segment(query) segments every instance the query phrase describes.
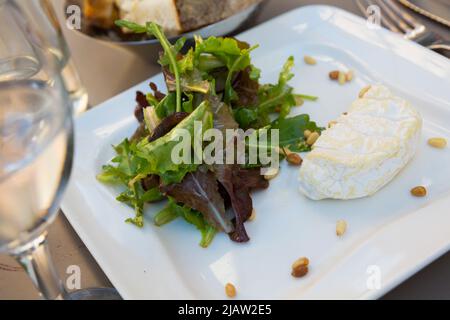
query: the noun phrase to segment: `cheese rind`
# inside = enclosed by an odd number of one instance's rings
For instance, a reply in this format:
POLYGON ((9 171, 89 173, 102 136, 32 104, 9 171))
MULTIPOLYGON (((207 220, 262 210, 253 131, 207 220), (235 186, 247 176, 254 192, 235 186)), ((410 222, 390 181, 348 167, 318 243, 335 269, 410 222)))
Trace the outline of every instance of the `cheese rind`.
POLYGON ((393 96, 389 89, 380 85, 372 86, 364 96, 353 103, 347 114, 341 116, 332 127, 323 132, 315 144, 313 150, 305 158, 300 171, 300 191, 308 197, 314 200, 329 199, 354 199, 372 195, 392 180, 411 159, 415 154, 420 136, 422 125, 421 115, 406 101, 398 97, 393 96))

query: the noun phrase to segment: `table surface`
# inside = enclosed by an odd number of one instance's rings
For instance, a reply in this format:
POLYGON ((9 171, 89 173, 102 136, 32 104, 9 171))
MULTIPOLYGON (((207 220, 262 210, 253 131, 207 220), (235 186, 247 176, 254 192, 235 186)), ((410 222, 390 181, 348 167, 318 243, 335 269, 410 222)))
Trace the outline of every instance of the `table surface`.
MULTIPOLYGON (((147 79, 159 72, 160 68, 140 54, 103 43, 92 41, 69 30, 64 30, 65 35, 82 80, 89 93, 91 105, 96 105, 114 96, 130 87, 147 79), (111 66, 114 66, 115 77, 111 77, 111 66)), ((65 281, 71 274, 67 272, 69 267, 75 265, 81 268, 81 288, 96 287, 109 287, 111 284, 85 246, 67 221, 61 213, 49 230, 49 243, 54 262, 61 277, 65 281)), ((450 254, 448 253, 387 294, 383 299, 450 299, 450 254)), ((0 256, 0 299, 39 299, 37 292, 25 273, 14 260, 7 256, 0 256)), ((301 6, 311 4, 325 4, 337 6, 360 15, 354 0, 307 1, 303 0, 269 0, 260 14, 249 26, 258 24, 282 13, 301 6)), ((426 19, 421 20, 433 30, 448 39, 450 34, 449 29, 431 22, 426 19)), ((61 20, 63 17, 62 0, 53 0, 61 20)))

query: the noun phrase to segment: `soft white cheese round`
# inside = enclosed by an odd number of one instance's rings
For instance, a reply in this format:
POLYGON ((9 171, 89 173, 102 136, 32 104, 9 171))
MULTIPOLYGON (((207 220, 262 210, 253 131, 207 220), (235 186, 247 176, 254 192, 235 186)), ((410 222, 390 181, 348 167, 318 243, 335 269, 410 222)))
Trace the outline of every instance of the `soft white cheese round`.
POLYGON ((421 133, 422 121, 420 114, 406 101, 398 97, 393 96, 389 89, 380 85, 373 86, 363 97, 354 102, 346 115, 342 115, 332 127, 324 131, 315 144, 313 149, 305 158, 300 171, 300 191, 311 199, 318 200, 329 198, 334 199, 354 199, 372 195, 392 180, 411 159, 415 154, 421 133))

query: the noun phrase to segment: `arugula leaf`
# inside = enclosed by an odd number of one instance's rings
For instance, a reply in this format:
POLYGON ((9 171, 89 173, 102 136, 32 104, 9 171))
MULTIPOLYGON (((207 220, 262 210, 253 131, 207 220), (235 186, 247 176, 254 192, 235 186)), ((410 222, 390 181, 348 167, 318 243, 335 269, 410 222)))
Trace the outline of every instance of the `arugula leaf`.
POLYGON ((154 219, 155 225, 162 226, 180 217, 189 223, 193 225, 201 232, 202 238, 200 242, 200 247, 206 248, 209 246, 217 232, 217 229, 207 223, 203 217, 201 213, 186 206, 182 206, 177 204, 174 199, 169 197, 169 202, 164 209, 157 214, 154 219))
POLYGON ((234 116, 236 120, 239 124, 239 127, 245 129, 251 128, 252 124, 254 124, 258 119, 258 109, 254 108, 239 108, 234 111, 234 116))
POLYGON ((147 33, 148 31, 146 27, 136 23, 130 21, 124 20, 118 20, 114 22, 118 27, 125 28, 130 30, 137 34, 147 33))
POLYGON ((181 74, 183 74, 189 71, 193 71, 194 67, 194 51, 191 47, 188 52, 182 57, 184 58, 179 59, 177 63, 178 63, 179 69, 181 74))
POLYGON ((260 69, 256 67, 252 64, 251 66, 250 64, 250 79, 256 81, 258 81, 259 80, 261 75, 261 71, 260 69))
POLYGON ((301 94, 295 94, 294 96, 299 98, 303 100, 313 101, 317 101, 319 98, 316 96, 301 94))
POLYGON ((120 195, 117 200, 125 203, 131 206, 135 209, 135 218, 126 220, 127 222, 131 222, 139 227, 143 227, 143 207, 145 202, 142 198, 144 191, 139 183, 134 182, 141 169, 146 167, 146 160, 137 156, 134 151, 136 143, 130 143, 128 139, 125 140, 114 148, 117 154, 111 161, 113 164, 104 166, 102 172, 97 177, 98 180, 105 183, 119 183, 125 186, 128 189, 120 195))
MULTIPOLYGON (((200 70, 205 71, 209 71, 217 67, 226 66, 228 70, 228 73, 225 86, 225 91, 224 102, 228 104, 233 100, 238 98, 231 85, 233 74, 250 66, 251 62, 249 53, 258 47, 258 44, 250 48, 248 45, 231 38, 221 38, 211 37, 205 40, 197 36, 196 39, 195 59, 200 70)), ((254 68, 253 77, 259 77, 257 70, 254 68)))
POLYGON ((176 81, 176 111, 179 112, 181 111, 181 94, 180 71, 179 66, 177 62, 177 55, 183 46, 186 40, 182 38, 177 41, 175 45, 171 45, 167 38, 162 30, 161 26, 153 22, 149 22, 144 26, 124 20, 116 20, 116 25, 120 27, 127 28, 136 33, 146 33, 153 36, 158 39, 160 43, 164 50, 164 54, 160 61, 164 65, 169 65, 170 71, 174 74, 176 81))
POLYGON ((288 115, 291 107, 296 105, 296 101, 293 95, 293 88, 288 85, 288 81, 292 79, 294 75, 290 72, 294 65, 294 59, 291 55, 288 59, 284 65, 279 77, 279 82, 275 85, 270 85, 272 84, 262 86, 259 93, 259 99, 260 103, 259 107, 261 111, 265 113, 270 112, 274 112, 277 107, 281 107, 281 112, 280 117, 284 117, 288 115))
POLYGON ((291 148, 297 150, 306 151, 310 151, 310 147, 305 143, 305 139, 304 134, 305 130, 315 131, 320 133, 323 129, 318 127, 316 123, 310 120, 310 116, 306 114, 302 114, 294 117, 288 118, 280 118, 273 122, 271 126, 271 130, 275 129, 279 131, 279 147, 288 147, 292 152, 291 148))
POLYGON ((195 57, 197 61, 202 54, 210 54, 216 57, 220 60, 230 69, 234 63, 241 55, 242 51, 238 43, 235 39, 229 38, 225 38, 209 37, 208 39, 204 40, 199 37, 195 37, 196 42, 195 57))

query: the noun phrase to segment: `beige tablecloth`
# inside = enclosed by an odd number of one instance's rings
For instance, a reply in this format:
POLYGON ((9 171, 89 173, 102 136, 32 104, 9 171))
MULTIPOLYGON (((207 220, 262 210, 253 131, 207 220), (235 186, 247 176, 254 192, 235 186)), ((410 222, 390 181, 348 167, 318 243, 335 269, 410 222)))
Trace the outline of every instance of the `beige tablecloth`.
MULTIPOLYGON (((90 104, 94 106, 159 72, 159 68, 151 61, 128 50, 91 40, 69 30, 64 31, 82 80, 88 90, 90 98, 90 104)), ((61 214, 50 229, 49 238, 50 248, 56 265, 63 281, 68 277, 67 268, 72 265, 78 265, 81 269, 81 284, 83 288, 89 287, 110 286, 110 283, 77 235, 68 223, 65 217, 61 214)), ((447 254, 420 272, 391 292, 384 298, 395 299, 422 298, 450 298, 450 254, 447 254)), ((34 299, 38 296, 30 281, 25 274, 12 259, 6 256, 0 256, 0 299, 34 299)), ((267 5, 253 24, 257 24, 296 7, 309 4, 325 4, 334 5, 359 14, 356 6, 353 0, 308 1, 304 0, 269 0, 267 5)), ((59 11, 61 19, 63 14, 62 9, 63 0, 52 0, 59 11)), ((448 36, 449 32, 444 27, 432 26, 434 30, 448 36)))

